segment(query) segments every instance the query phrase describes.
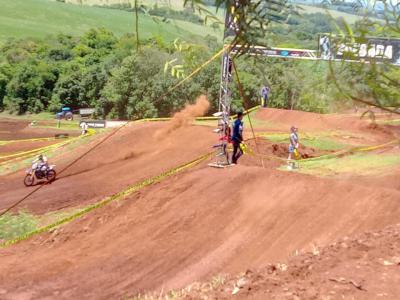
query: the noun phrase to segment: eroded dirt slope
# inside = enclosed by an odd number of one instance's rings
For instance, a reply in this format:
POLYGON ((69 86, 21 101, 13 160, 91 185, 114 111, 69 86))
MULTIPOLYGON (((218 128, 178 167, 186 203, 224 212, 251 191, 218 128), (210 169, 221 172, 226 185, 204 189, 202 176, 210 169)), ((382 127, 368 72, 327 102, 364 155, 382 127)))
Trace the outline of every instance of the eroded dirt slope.
POLYGON ((257 268, 273 261, 284 261, 297 250, 306 250, 316 246, 326 245, 339 237, 368 230, 377 230, 400 221, 400 192, 394 189, 370 187, 332 180, 276 171, 253 166, 237 166, 226 170, 214 169, 203 166, 150 187, 130 198, 94 212, 55 231, 0 251, 1 255, 0 278, 6 299, 17 299, 23 296, 27 299, 74 298, 100 299, 119 298, 146 290, 156 290, 182 287, 194 281, 208 278, 214 274, 227 272, 234 274, 248 268, 257 268), (226 174, 222 181, 221 172, 226 174))
POLYGON ((273 299, 302 299, 306 300, 313 299, 397 299, 400 294, 400 271, 400 225, 393 225, 379 231, 368 232, 351 237, 345 237, 332 243, 328 246, 291 258, 288 264, 271 264, 261 269, 255 270, 247 269, 244 274, 234 278, 230 278, 222 285, 211 291, 203 292, 200 287, 205 285, 191 285, 191 291, 185 290, 183 299, 252 299, 256 300, 273 299))

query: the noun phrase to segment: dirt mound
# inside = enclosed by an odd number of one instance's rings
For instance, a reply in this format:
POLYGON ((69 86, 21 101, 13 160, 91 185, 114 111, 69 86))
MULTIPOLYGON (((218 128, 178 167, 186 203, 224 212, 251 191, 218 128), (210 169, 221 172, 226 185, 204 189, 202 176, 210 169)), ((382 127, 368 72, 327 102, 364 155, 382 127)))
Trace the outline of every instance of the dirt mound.
POLYGON ((99 299, 120 298, 148 290, 179 288, 198 280, 204 280, 217 273, 237 273, 248 268, 258 268, 275 261, 284 261, 294 253, 329 244, 332 240, 366 230, 377 230, 400 221, 399 191, 362 186, 328 179, 320 179, 293 173, 287 173, 256 167, 239 165, 225 170, 201 167, 148 188, 124 201, 105 207, 48 234, 43 235, 1 251, 0 281, 7 300, 24 296, 29 299, 39 299, 55 297, 61 299, 74 298, 99 299))
POLYGON ((289 260, 288 264, 273 264, 256 271, 247 270, 243 275, 236 278, 229 278, 226 282, 215 289, 205 293, 201 289, 192 287, 184 293, 184 299, 219 299, 297 299, 392 299, 397 299, 400 294, 400 269, 400 225, 396 225, 377 232, 368 232, 352 238, 344 238, 321 249, 315 248, 313 252, 298 255, 289 260))
POLYGON ((386 126, 375 124, 372 127, 369 119, 360 119, 360 115, 348 114, 321 114, 292 110, 285 110, 269 108, 258 110, 254 117, 258 119, 269 122, 269 129, 288 131, 292 125, 298 126, 300 132, 309 131, 327 131, 360 132, 367 138, 371 139, 373 141, 378 142, 395 137, 395 131, 386 126))
MULTIPOLYGON (((288 144, 282 143, 277 144, 269 141, 263 138, 257 138, 257 140, 251 139, 246 142, 249 153, 241 157, 239 162, 241 165, 252 166, 261 166, 263 165, 268 168, 275 168, 283 164, 286 164, 288 156, 288 144), (263 162, 260 162, 262 158, 263 162)), ((319 156, 324 154, 328 151, 321 151, 308 147, 301 145, 301 154, 302 158, 309 158, 319 156)))
POLYGON ((357 129, 367 127, 370 123, 356 116, 352 115, 324 114, 292 110, 285 110, 269 108, 267 109, 262 109, 257 112, 256 117, 267 120, 287 125, 294 125, 300 128, 317 130, 336 129, 348 129, 346 130, 357 129))

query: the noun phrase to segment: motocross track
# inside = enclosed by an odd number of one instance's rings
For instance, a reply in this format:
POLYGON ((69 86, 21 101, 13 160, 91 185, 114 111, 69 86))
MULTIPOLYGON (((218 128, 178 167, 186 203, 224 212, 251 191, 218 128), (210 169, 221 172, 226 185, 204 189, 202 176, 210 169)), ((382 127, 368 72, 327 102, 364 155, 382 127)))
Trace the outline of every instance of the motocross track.
MULTIPOLYGON (((3 118, 4 119, 0 119, 0 140, 17 140, 21 139, 42 138, 54 137, 55 134, 63 133, 67 133, 72 136, 79 134, 76 130, 64 130, 49 128, 33 127, 29 126, 31 122, 27 120, 19 120, 3 118)), ((40 123, 47 124, 44 121, 40 123)))
MULTIPOLYGON (((208 168, 205 163, 133 194, 125 200, 112 203, 53 231, 0 250, 0 299, 119 299, 148 290, 165 290, 182 287, 194 281, 207 279, 218 273, 237 273, 247 269, 266 266, 270 262, 285 261, 297 250, 310 250, 315 245, 324 246, 341 237, 360 233, 369 230, 377 230, 400 222, 400 168, 396 168, 378 178, 370 177, 321 178, 295 173, 278 171, 276 161, 266 161, 263 169, 256 159, 243 157, 238 166, 225 169, 208 168)), ((40 213, 87 204, 116 192, 129 185, 191 160, 209 151, 216 138, 209 127, 185 126, 160 137, 154 133, 168 126, 168 123, 130 124, 86 156, 51 185, 45 187, 22 205, 34 212, 40 213)), ((271 121, 278 113, 276 130, 288 128, 294 123, 302 130, 344 130, 362 135, 365 142, 387 142, 396 136, 397 132, 381 127, 372 129, 368 123, 347 115, 321 116, 314 114, 266 109, 258 112, 256 117, 271 121)), ((28 192, 21 183, 22 171, 2 178, 0 189, 0 207, 4 208, 28 192)), ((89 145, 56 160, 57 168, 61 168, 85 151, 89 145)))
MULTIPOLYGON (((212 150, 210 146, 215 142, 215 135, 208 128, 193 126, 182 127, 177 131, 172 131, 168 136, 156 137, 156 133, 167 124, 153 122, 142 124, 133 123, 123 128, 109 139, 84 157, 76 164, 61 174, 55 182, 40 190, 23 203, 19 208, 26 208, 31 211, 40 214, 69 207, 81 206, 101 199, 118 192, 131 184, 159 174, 179 165, 192 160, 212 150)), ((5 176, 0 185, 0 209, 4 209, 24 196, 34 188, 27 188, 23 186, 24 171, 20 171, 9 176, 5 176)), ((50 161, 51 164, 56 164, 56 170, 61 170, 100 141, 95 140, 91 143, 63 156, 50 161)))
POLYGON ((29 126, 31 122, 26 120, 6 119, 0 119, 0 163, 2 161, 1 156, 5 156, 19 152, 27 151, 55 144, 63 140, 54 138, 56 134, 67 134, 70 136, 77 136, 80 132, 76 130, 62 130, 50 128, 33 127, 29 126))

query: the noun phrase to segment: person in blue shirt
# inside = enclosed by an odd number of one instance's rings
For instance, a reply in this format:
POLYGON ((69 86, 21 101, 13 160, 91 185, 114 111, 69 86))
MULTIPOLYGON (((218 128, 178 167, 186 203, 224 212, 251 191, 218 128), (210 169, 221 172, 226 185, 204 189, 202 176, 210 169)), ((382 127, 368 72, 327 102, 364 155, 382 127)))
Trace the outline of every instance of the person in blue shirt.
POLYGON ((243 117, 243 113, 238 111, 237 118, 233 124, 232 134, 231 141, 232 139, 233 149, 232 159, 231 160, 232 164, 237 164, 237 162, 240 157, 243 153, 240 147, 240 145, 243 140, 243 123, 242 121, 243 117))
POLYGON ((268 102, 269 94, 271 89, 267 86, 263 86, 260 92, 262 100, 262 107, 266 108, 268 106, 268 102))

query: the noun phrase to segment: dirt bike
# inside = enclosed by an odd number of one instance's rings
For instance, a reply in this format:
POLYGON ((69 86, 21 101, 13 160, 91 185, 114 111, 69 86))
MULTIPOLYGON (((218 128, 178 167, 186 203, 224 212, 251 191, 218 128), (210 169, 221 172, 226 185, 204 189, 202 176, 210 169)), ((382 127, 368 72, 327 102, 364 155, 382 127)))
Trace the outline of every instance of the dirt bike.
POLYGON ((35 185, 35 181, 45 181, 46 183, 50 183, 56 179, 56 176, 55 165, 42 166, 40 167, 38 163, 34 163, 31 168, 26 171, 26 175, 24 179, 24 183, 26 187, 35 185))

